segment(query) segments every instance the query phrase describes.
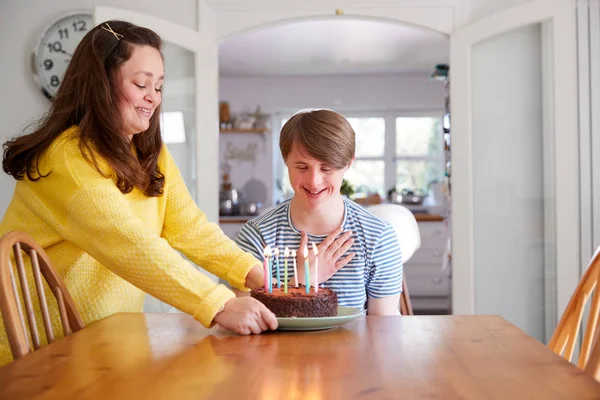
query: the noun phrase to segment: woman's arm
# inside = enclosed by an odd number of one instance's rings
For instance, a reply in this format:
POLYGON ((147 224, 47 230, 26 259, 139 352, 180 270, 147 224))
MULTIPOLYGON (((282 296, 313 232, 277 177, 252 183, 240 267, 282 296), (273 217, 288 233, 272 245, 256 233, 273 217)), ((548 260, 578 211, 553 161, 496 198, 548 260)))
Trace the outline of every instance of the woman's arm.
POLYGON ((210 326, 217 311, 235 295, 223 285, 217 285, 196 269, 173 249, 166 240, 153 233, 133 212, 125 198, 115 186, 105 186, 81 189, 72 197, 67 206, 67 222, 61 227, 63 237, 77 246, 122 278, 155 297, 189 314, 206 326, 210 326))
POLYGON ((174 248, 186 255, 191 261, 219 277, 231 283, 233 287, 246 291, 250 288, 263 285, 260 263, 250 254, 243 251, 230 239, 225 235, 217 224, 207 220, 206 215, 197 207, 190 194, 173 159, 165 146, 162 151, 159 164, 166 181, 164 194, 166 201, 164 223, 161 236, 165 238, 174 248), (249 274, 252 269, 259 271, 249 274))
POLYGON ((367 307, 367 314, 370 316, 381 316, 400 315, 399 306, 400 294, 391 296, 379 298, 368 298, 367 307))

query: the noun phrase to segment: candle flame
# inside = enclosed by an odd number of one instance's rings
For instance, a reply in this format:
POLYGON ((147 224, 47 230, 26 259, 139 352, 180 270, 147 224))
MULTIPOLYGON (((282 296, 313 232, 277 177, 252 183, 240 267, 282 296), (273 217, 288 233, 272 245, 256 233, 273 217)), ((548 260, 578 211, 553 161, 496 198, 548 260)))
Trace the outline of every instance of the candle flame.
POLYGON ((265 246, 264 250, 263 251, 263 255, 266 256, 270 256, 270 254, 271 250, 269 246, 265 246))
POLYGON ((297 254, 295 249, 291 250, 291 256, 295 258, 296 258, 296 256, 297 254))
POLYGON ((312 245, 312 249, 314 254, 317 255, 318 253, 317 247, 313 241, 312 245))
POLYGON ((289 251, 288 247, 285 247, 284 250, 284 257, 288 257, 290 252, 289 251))
POLYGON ((304 258, 307 258, 308 256, 308 247, 306 246, 304 246, 303 252, 304 258))
POLYGON ((279 255, 279 251, 278 247, 276 247, 273 249, 274 255, 278 257, 279 255))

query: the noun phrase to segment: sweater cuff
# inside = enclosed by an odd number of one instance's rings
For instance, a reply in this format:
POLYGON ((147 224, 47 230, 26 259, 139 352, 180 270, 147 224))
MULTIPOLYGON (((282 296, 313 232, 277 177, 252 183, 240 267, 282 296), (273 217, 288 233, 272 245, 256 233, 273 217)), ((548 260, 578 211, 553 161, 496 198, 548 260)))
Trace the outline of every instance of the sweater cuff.
POLYGON ((246 287, 246 279, 250 271, 255 265, 259 265, 260 262, 250 253, 245 253, 237 259, 235 263, 229 271, 227 278, 228 282, 234 287, 242 291, 248 292, 250 289, 246 287))
POLYGON ((203 298, 198 308, 194 314, 194 318, 207 328, 211 327, 215 324, 213 320, 217 313, 226 302, 236 297, 233 292, 223 285, 218 285, 203 298))

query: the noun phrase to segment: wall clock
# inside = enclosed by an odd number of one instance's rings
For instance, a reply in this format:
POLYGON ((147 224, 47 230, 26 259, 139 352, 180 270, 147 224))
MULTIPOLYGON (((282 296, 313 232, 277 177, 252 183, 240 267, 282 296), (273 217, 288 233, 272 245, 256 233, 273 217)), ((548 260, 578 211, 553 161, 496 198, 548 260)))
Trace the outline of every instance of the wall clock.
POLYGON ((93 17, 91 12, 83 11, 77 11, 62 16, 52 23, 44 32, 36 48, 33 53, 33 61, 34 77, 40 86, 43 93, 49 100, 53 99, 59 87, 69 62, 76 47, 83 37, 93 26, 93 17))

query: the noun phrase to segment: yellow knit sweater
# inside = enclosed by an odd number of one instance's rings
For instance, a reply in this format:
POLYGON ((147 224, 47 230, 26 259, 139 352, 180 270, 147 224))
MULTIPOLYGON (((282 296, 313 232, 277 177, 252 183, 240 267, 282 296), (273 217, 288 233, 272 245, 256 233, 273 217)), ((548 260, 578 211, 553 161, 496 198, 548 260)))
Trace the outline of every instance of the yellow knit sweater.
MULTIPOLYGON (((208 222, 206 217, 197 207, 190 195, 176 165, 166 147, 161 150, 158 167, 165 177, 164 195, 157 197, 147 197, 138 188, 124 195, 117 188, 112 178, 104 178, 82 155, 79 148, 79 129, 72 127, 60 135, 41 158, 40 171, 44 174, 51 171, 50 175, 37 181, 18 180, 13 198, 0 225, 0 236, 11 230, 20 230, 29 234, 44 248, 57 271, 61 275, 81 314, 84 322, 88 324, 118 312, 142 312, 145 292, 191 315, 205 326, 209 326, 220 307, 235 295, 227 287, 216 284, 182 257, 178 251, 203 268, 230 283, 236 288, 245 290, 245 279, 250 270, 257 262, 253 256, 240 250, 235 243, 227 238, 216 224, 208 222)), ((0 331, 0 365, 9 362, 12 358, 3 324, 0 331)), ((47 291, 55 333, 62 332, 55 302, 47 291)), ((43 327, 38 307, 38 327, 43 327)), ((101 164, 102 171, 109 171, 107 164, 101 164)))

